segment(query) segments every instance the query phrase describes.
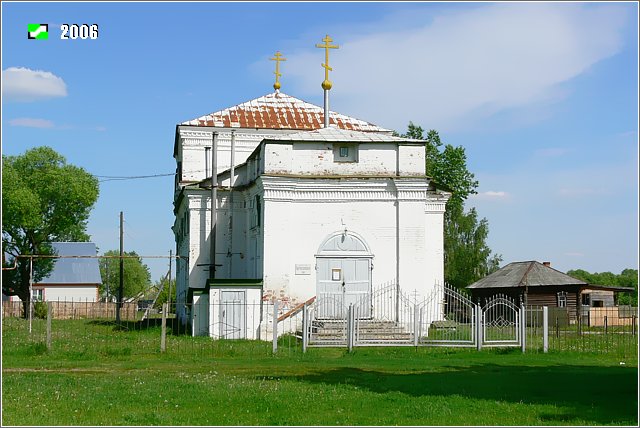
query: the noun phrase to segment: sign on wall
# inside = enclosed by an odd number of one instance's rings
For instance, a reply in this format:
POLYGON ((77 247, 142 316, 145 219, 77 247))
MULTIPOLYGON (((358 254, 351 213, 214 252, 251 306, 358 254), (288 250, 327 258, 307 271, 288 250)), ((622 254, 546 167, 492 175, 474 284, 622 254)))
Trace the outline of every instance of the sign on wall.
POLYGON ((296 264, 295 267, 295 274, 298 275, 311 275, 311 265, 309 264, 296 264))

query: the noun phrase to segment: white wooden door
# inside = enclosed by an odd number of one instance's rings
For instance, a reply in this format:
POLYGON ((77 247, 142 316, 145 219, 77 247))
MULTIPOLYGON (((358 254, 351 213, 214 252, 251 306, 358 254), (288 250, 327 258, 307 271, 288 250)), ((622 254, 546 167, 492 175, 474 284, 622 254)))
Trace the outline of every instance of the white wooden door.
POLYGON ((225 291, 221 291, 220 308, 220 337, 227 339, 242 339, 246 338, 246 296, 245 291, 225 291))
MULTIPOLYGON (((317 294, 319 314, 319 318, 326 319, 345 319, 347 309, 350 304, 356 305, 358 301, 367 296, 371 291, 371 271, 369 258, 318 258, 317 263, 317 294)), ((363 317, 370 314, 362 314, 363 317)))

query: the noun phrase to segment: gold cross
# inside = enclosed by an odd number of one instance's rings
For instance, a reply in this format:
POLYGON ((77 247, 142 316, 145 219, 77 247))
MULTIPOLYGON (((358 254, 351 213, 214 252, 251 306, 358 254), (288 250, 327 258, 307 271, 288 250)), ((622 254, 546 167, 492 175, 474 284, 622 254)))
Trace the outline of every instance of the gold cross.
POLYGON ((334 71, 329 65, 329 49, 337 49, 340 47, 337 45, 333 45, 329 44, 333 41, 329 35, 325 35, 327 36, 321 40, 326 43, 324 45, 316 44, 316 48, 325 48, 325 63, 320 65, 325 68, 325 79, 322 84, 323 89, 327 90, 331 90, 332 84, 329 80, 329 71, 334 71))
POLYGON ((282 54, 278 51, 274 54, 274 58, 270 58, 270 60, 276 61, 276 69, 274 73, 276 77, 276 80, 273 86, 275 90, 279 90, 281 86, 279 81, 279 77, 283 76, 282 75, 279 71, 279 65, 281 61, 286 61, 286 58, 282 57, 282 54))

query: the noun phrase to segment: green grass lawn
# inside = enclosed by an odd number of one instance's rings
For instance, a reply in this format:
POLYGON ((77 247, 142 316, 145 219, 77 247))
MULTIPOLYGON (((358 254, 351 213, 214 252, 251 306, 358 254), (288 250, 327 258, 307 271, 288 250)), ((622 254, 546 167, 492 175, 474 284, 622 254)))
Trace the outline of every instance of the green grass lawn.
POLYGON ((154 328, 142 331, 113 331, 111 340, 82 347, 89 340, 101 340, 102 336, 54 338, 54 346, 49 352, 41 341, 21 337, 25 330, 3 329, 2 425, 638 425, 637 356, 623 361, 617 355, 561 352, 523 354, 515 349, 483 350, 428 348, 358 348, 351 354, 342 349, 311 349, 304 355, 296 347, 276 356, 270 355, 271 343, 221 341, 214 353, 190 353, 193 343, 210 343, 208 338, 171 337, 168 352, 138 352, 141 343, 158 332, 154 328))

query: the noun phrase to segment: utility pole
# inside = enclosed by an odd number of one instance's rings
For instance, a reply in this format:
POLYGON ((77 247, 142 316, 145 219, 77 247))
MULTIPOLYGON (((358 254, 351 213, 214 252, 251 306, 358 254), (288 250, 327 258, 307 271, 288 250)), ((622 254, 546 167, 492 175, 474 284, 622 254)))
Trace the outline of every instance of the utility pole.
POLYGON ((170 314, 171 306, 171 299, 172 297, 171 292, 171 288, 172 268, 172 250, 170 250, 169 259, 169 264, 168 285, 168 309, 170 314))
POLYGON ((29 312, 28 317, 29 315, 29 333, 33 332, 32 331, 33 306, 33 255, 29 259, 29 312))
POLYGON ((123 248, 123 221, 124 223, 122 210, 120 213, 120 247, 119 270, 119 282, 118 295, 116 309, 116 323, 120 323, 120 311, 122 306, 123 296, 124 272, 124 261, 123 257, 124 253, 123 248))
POLYGON ((104 263, 105 261, 106 280, 105 278, 106 290, 106 302, 109 303, 110 301, 110 288, 109 283, 110 279, 109 274, 109 264, 110 260, 105 258, 104 263))

